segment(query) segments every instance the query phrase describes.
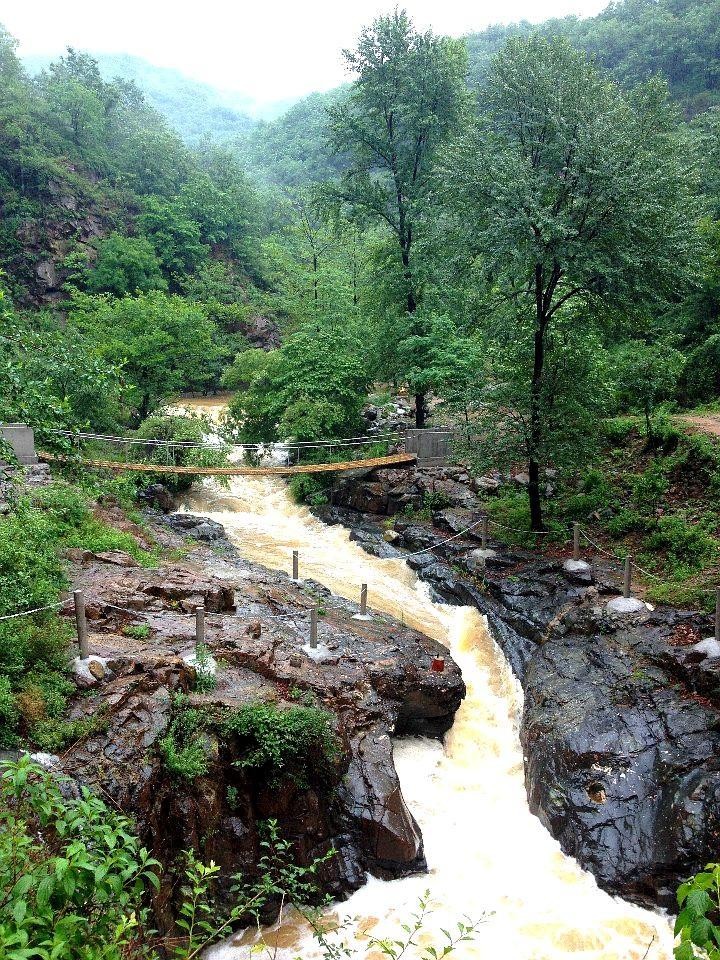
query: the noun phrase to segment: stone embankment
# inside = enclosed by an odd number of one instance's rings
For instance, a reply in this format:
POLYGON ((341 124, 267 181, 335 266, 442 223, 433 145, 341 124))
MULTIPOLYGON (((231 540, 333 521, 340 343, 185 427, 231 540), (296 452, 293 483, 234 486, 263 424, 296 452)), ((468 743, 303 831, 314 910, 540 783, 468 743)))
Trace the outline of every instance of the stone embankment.
POLYGON ((219 898, 228 899, 233 874, 252 876, 259 854, 259 822, 275 818, 283 837, 292 840, 299 861, 306 863, 333 847, 338 853, 322 867, 321 882, 337 898, 363 884, 367 872, 390 878, 425 869, 422 835, 403 799, 393 762, 391 735, 414 732, 439 738, 450 726, 465 692, 459 669, 447 656, 444 673, 431 671, 432 660, 445 651, 438 643, 381 615, 368 622, 352 618, 358 609, 311 582, 295 586, 286 575, 258 568, 238 558, 219 525, 183 514, 156 521, 155 534, 166 547, 178 546, 186 534, 195 544, 185 561, 148 571, 124 553, 73 552, 73 582, 85 590, 93 668, 73 709, 72 717, 102 716, 101 726, 62 755, 61 768, 135 818, 142 838, 163 865, 163 883, 154 905, 159 926, 169 929, 183 850, 193 848, 204 861, 213 860, 222 867, 219 898), (171 722, 178 692, 187 695, 186 705, 220 713, 251 704, 274 704, 280 709, 311 703, 329 712, 343 747, 332 789, 313 780, 302 786, 287 779, 272 787, 251 769, 240 764, 241 746, 209 730, 204 739, 207 773, 188 780, 169 773, 159 745, 171 722), (209 693, 194 693, 195 607, 206 608, 206 643, 217 666, 217 687, 209 693), (309 607, 320 604, 319 653, 306 649, 309 607))
POLYGON ((404 557, 443 602, 473 605, 486 615, 495 637, 525 690, 520 729, 525 758, 526 787, 530 805, 567 852, 593 872, 604 889, 644 903, 673 906, 675 887, 686 875, 718 857, 720 820, 720 648, 711 637, 710 617, 670 608, 643 608, 633 615, 617 615, 606 608, 619 589, 598 571, 567 572, 562 558, 549 560, 490 541, 494 556, 479 551, 480 530, 447 543, 442 542, 479 519, 473 489, 461 471, 376 471, 373 475, 347 480, 335 491, 335 504, 320 511, 326 522, 341 522, 352 530, 351 536, 374 555, 404 557), (440 500, 451 505, 433 511, 429 522, 404 517, 403 510, 440 500), (397 518, 391 531, 382 520, 390 514, 397 518))

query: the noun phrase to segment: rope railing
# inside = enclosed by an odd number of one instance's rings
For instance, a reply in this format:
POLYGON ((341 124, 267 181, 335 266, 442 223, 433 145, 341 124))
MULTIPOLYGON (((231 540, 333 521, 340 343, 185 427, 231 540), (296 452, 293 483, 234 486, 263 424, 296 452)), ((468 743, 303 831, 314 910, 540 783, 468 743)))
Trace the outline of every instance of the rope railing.
POLYGON ((61 601, 30 609, 0 616, 0 622, 26 617, 51 610, 55 610, 60 609, 66 605, 70 601, 66 600, 67 601, 61 601))
POLYGON ((277 447, 283 450, 300 450, 321 449, 338 446, 360 446, 375 443, 399 441, 403 436, 400 432, 349 438, 328 439, 313 441, 269 441, 261 443, 235 443, 223 441, 214 442, 208 441, 204 442, 157 439, 122 437, 92 433, 67 431, 56 429, 46 429, 44 433, 66 437, 73 440, 97 441, 134 446, 166 447, 184 449, 236 450, 240 451, 265 450, 277 447))

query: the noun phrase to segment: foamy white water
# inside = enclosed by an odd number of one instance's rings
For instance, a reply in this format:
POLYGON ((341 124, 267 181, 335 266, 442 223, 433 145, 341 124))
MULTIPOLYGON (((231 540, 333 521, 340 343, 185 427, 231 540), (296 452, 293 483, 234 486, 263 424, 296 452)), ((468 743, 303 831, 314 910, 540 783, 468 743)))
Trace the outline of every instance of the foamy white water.
MULTIPOLYGON (((434 907, 423 942, 443 943, 441 928, 453 929, 457 920, 487 915, 472 943, 460 945, 454 956, 487 960, 670 960, 673 942, 667 919, 601 892, 592 876, 565 854, 527 807, 517 722, 522 696, 502 654, 489 635, 484 621, 476 609, 435 604, 403 560, 382 560, 370 556, 350 540, 347 529, 327 526, 290 500, 283 482, 276 478, 237 477, 224 490, 211 480, 195 487, 185 499, 186 509, 221 522, 244 557, 274 569, 290 570, 292 549, 300 550, 300 574, 321 582, 337 594, 357 601, 361 582, 369 585, 369 606, 392 615, 445 643, 461 668, 469 692, 443 745, 420 737, 396 741, 395 759, 404 795, 423 831, 430 874, 389 882, 370 878, 363 888, 335 909, 336 915, 359 917, 358 929, 371 929, 375 936, 402 936, 400 927, 416 909, 418 898, 429 888, 434 907)), ((311 959, 322 956, 301 918, 290 914, 274 929, 263 933, 278 960, 311 959)), ((246 960, 257 935, 251 932, 233 937, 209 953, 213 960, 246 960)), ((360 957, 378 960, 362 937, 354 943, 360 957)), ((217 406, 201 400, 202 412, 217 413, 217 406)))

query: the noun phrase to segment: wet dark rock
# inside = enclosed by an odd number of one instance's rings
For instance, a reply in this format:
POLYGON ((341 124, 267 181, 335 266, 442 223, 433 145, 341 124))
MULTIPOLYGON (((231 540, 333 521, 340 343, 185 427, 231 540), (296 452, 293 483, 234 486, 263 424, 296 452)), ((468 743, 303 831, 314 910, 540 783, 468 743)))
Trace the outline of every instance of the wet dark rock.
MULTIPOLYGON (((529 804, 566 851, 593 872, 604 889, 646 904, 675 905, 674 890, 683 879, 716 857, 720 841, 720 651, 707 638, 713 633, 708 616, 663 607, 630 615, 610 613, 605 604, 618 590, 601 572, 564 569, 562 559, 545 560, 532 553, 489 542, 497 557, 480 565, 476 561, 477 541, 468 535, 447 543, 448 535, 468 527, 474 512, 456 508, 434 512, 432 525, 403 519, 395 522, 399 545, 416 555, 403 555, 443 602, 473 605, 486 616, 494 637, 526 691, 521 727, 529 804)), ((337 518, 352 525, 351 512, 337 518)), ((361 543, 373 542, 367 527, 361 543)))
POLYGON ((174 499, 167 487, 160 483, 154 483, 140 491, 137 498, 152 506, 157 508, 165 513, 169 513, 175 509, 174 499))
POLYGON ((479 507, 479 502, 472 488, 472 481, 466 471, 449 468, 436 468, 424 470, 383 468, 370 471, 363 476, 353 476, 340 481, 333 490, 332 501, 333 506, 370 514, 393 516, 406 511, 416 511, 429 504, 438 508, 472 509, 479 507))
MULTIPOLYGON (((107 727, 73 745, 62 757, 62 767, 78 782, 93 786, 136 820, 143 841, 163 866, 162 886, 153 903, 158 930, 170 931, 177 887, 177 865, 182 850, 193 847, 205 861, 212 859, 220 865, 219 902, 229 904, 234 873, 253 877, 258 858, 260 820, 277 819, 282 836, 291 840, 298 861, 306 864, 332 847, 339 853, 320 869, 322 887, 340 898, 364 883, 367 872, 391 878, 425 869, 421 831, 404 802, 392 758, 391 735, 411 732, 439 738, 450 727, 465 691, 459 669, 446 655, 444 673, 431 671, 432 660, 447 652, 436 642, 379 614, 369 622, 353 620, 358 607, 336 597, 318 584, 293 585, 285 574, 263 570, 237 558, 221 559, 200 545, 195 564, 167 565, 156 570, 117 566, 92 555, 74 556, 76 581, 85 589, 92 651, 109 669, 72 707, 76 719, 104 708, 107 727), (311 776, 307 786, 284 780, 271 788, 256 771, 237 767, 239 744, 209 731, 206 740, 207 774, 189 781, 172 775, 164 765, 160 743, 168 728, 176 693, 188 693, 193 704, 219 713, 245 704, 271 702, 286 707, 312 701, 331 713, 344 750, 336 768, 336 791, 311 776), (219 667, 215 691, 193 695, 194 667, 185 660, 194 648, 194 607, 206 605, 206 641, 219 667), (293 613, 298 631, 307 628, 308 607, 322 595, 324 609, 319 638, 333 654, 320 664, 312 661, 298 645, 297 633, 276 616, 293 613), (129 624, 149 627, 147 636, 124 632, 129 624), (207 572, 211 563, 222 576, 207 572)), ((166 532, 168 519, 194 539, 198 517, 156 518, 166 532)))
POLYGON ((162 519, 163 524, 173 530, 193 539, 218 546, 222 546, 228 550, 233 549, 227 538, 224 527, 218 522, 191 514, 185 513, 176 513, 162 519))

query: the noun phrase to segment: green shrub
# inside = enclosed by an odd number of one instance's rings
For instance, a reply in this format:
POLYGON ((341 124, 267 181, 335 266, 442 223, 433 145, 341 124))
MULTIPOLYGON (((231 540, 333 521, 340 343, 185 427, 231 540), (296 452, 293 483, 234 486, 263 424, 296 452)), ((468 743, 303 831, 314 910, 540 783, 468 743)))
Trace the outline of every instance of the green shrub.
POLYGON ((665 604, 682 608, 704 610, 709 613, 715 608, 714 590, 711 594, 706 587, 673 582, 667 583, 652 583, 646 591, 646 599, 653 603, 665 604))
POLYGON ((628 416, 620 416, 608 419, 603 422, 603 430, 606 438, 609 445, 622 445, 628 438, 633 431, 637 431, 638 421, 636 417, 628 416))
POLYGON ((137 639, 145 639, 149 637, 150 633, 150 627, 146 624, 142 624, 140 625, 130 625, 123 628, 123 632, 126 636, 137 639))
POLYGON ((322 786, 329 786, 337 780, 337 766, 342 753, 341 743, 334 730, 332 715, 315 707, 296 706, 282 708, 272 704, 256 704, 231 712, 223 719, 221 730, 224 737, 234 736, 238 738, 243 757, 235 763, 240 767, 260 771, 268 784, 276 785, 287 778, 302 788, 308 788, 313 781, 322 786))
POLYGON ((647 527, 649 520, 640 514, 638 510, 631 508, 623 508, 605 524, 607 531, 611 537, 621 537, 627 534, 640 531, 644 531, 647 527))
POLYGON ((186 779, 192 780, 205 775, 209 768, 206 732, 210 725, 210 714, 205 710, 189 707, 185 696, 178 694, 173 701, 172 717, 165 736, 158 744, 166 766, 173 775, 186 779))
POLYGON ((669 482, 662 466, 655 461, 644 473, 633 478, 631 484, 633 500, 641 512, 654 514, 660 502, 669 489, 669 482))
POLYGON ((63 797, 61 781, 31 762, 27 756, 15 763, 3 764, 0 780, 0 954, 10 960, 34 957, 58 960, 97 960, 120 960, 133 952, 133 945, 148 914, 143 902, 147 889, 158 886, 155 862, 133 835, 133 824, 84 788, 77 800, 63 797))
MULTIPOLYGON (((67 583, 62 563, 58 555, 56 529, 53 517, 33 507, 27 497, 18 502, 17 509, 0 520, 0 615, 12 613, 46 605, 56 600, 60 591, 67 583)), ((2 671, 3 652, 0 652, 0 671, 2 671)))
POLYGON ((564 503, 563 511, 566 517, 571 520, 584 520, 597 511, 609 506, 614 496, 613 488, 605 473, 598 469, 590 468, 581 478, 578 492, 567 497, 564 503))
POLYGON ((62 539, 62 547, 67 548, 78 548, 95 552, 120 551, 130 554, 142 567, 150 567, 157 566, 159 555, 157 551, 149 551, 140 547, 132 534, 109 526, 91 515, 88 515, 82 524, 76 529, 67 531, 62 539))
MULTIPOLYGON (((209 434, 217 432, 217 427, 205 418, 196 415, 168 414, 158 414, 145 418, 136 432, 136 438, 144 440, 171 441, 202 445, 209 434)), ((228 465, 227 451, 201 446, 193 447, 173 446, 162 443, 155 447, 145 444, 130 445, 128 451, 129 457, 144 462, 150 462, 166 466, 222 467, 228 465)), ((163 483, 173 495, 187 491, 198 478, 197 474, 173 474, 160 472, 156 474, 145 474, 144 483, 163 483)))
POLYGON ((56 753, 70 744, 90 735, 106 729, 109 721, 104 711, 91 716, 73 720, 65 720, 49 719, 37 721, 30 729, 29 738, 39 749, 52 753, 56 753))
POLYGON ((681 379, 680 388, 683 400, 689 404, 706 403, 720 397, 720 334, 715 334, 707 339, 690 353, 681 379))
POLYGON ((698 521, 690 523, 680 514, 660 517, 652 530, 646 538, 643 545, 646 550, 665 553, 671 564, 691 570, 699 570, 717 557, 720 544, 698 521))
POLYGON ((327 491, 330 481, 321 479, 312 474, 297 474, 291 478, 288 484, 288 490, 293 500, 299 504, 308 504, 312 506, 320 506, 329 502, 327 491))
POLYGON ((201 693, 206 693, 211 691, 217 687, 217 679, 211 663, 212 657, 209 648, 204 644, 197 644, 195 650, 195 672, 194 691, 201 693))
POLYGON ((674 949, 675 960, 692 960, 703 957, 709 960, 720 960, 720 929, 717 912, 720 899, 720 864, 708 864, 706 868, 679 886, 677 893, 678 905, 680 909, 674 927, 674 932, 677 939, 674 949))
POLYGON ((17 745, 17 730, 20 719, 20 715, 10 681, 8 677, 0 675, 0 748, 8 749, 17 745))

